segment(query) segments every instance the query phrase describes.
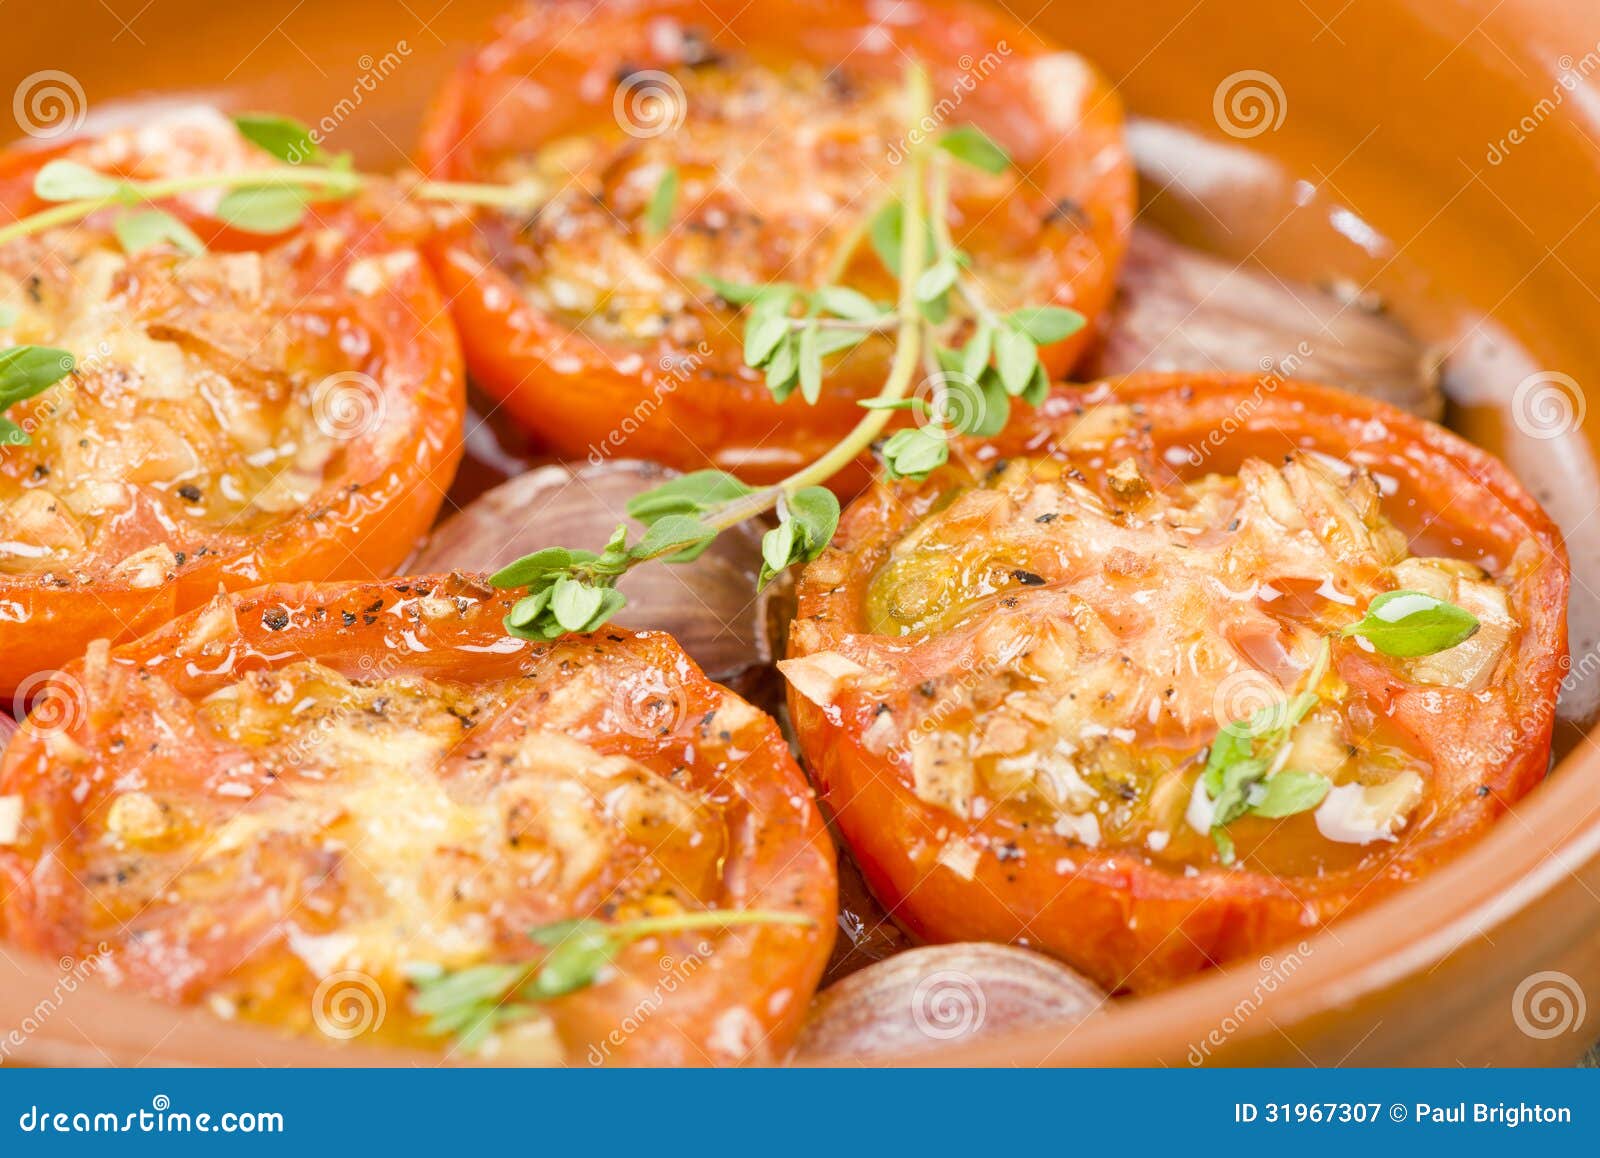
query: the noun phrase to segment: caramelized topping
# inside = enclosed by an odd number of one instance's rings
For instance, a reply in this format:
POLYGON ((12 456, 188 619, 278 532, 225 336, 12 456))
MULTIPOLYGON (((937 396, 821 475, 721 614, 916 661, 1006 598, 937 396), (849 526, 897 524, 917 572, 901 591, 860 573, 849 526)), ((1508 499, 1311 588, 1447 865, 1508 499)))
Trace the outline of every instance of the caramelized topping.
POLYGON ((130 258, 87 231, 64 229, 0 249, 0 302, 16 316, 5 337, 11 342, 52 345, 73 351, 78 368, 65 380, 10 412, 33 441, 0 454, 0 574, 108 569, 136 586, 158 586, 179 561, 219 534, 257 535, 301 511, 338 467, 350 432, 317 396, 318 383, 350 363, 349 336, 284 295, 294 284, 294 244, 266 253, 211 253, 190 259, 156 252, 130 258))
MULTIPOLYGON (((846 83, 839 74, 797 64, 775 68, 743 58, 716 58, 638 96, 649 102, 650 124, 605 125, 583 135, 552 140, 532 155, 506 158, 491 174, 498 181, 534 180, 557 193, 533 218, 502 238, 500 260, 514 271, 531 303, 605 341, 645 341, 663 337, 690 349, 736 322, 699 278, 710 273, 729 282, 822 285, 842 277, 873 297, 893 298, 893 285, 859 232, 889 195, 905 146, 904 97, 898 82, 846 83), (654 228, 652 207, 663 181, 677 182, 664 230, 654 228)), ((984 229, 978 270, 1000 309, 1040 297, 1036 285, 1051 259, 1031 243, 1040 225, 1018 228, 1010 195, 1021 183, 1017 174, 993 176, 959 164, 950 173, 954 218, 984 229)))
POLYGON ((961 817, 978 817, 1000 806, 1086 846, 1119 845, 1175 865, 1216 863, 1212 834, 1218 802, 1200 783, 1220 728, 1232 724, 1246 736, 1236 757, 1262 761, 1261 773, 1294 772, 1270 802, 1260 788, 1248 790, 1260 809, 1229 828, 1257 861, 1285 874, 1337 868, 1371 842, 1393 839, 1422 801, 1430 769, 1411 741, 1318 656, 1373 650, 1358 640, 1330 640, 1382 592, 1415 588, 1477 614, 1481 628, 1458 646, 1412 660, 1373 655, 1408 683, 1477 690, 1494 680, 1518 628, 1501 587, 1470 563, 1410 556, 1406 539, 1383 514, 1380 490, 1371 476, 1313 454, 1294 453, 1278 466, 1251 457, 1232 474, 1158 484, 1132 459, 1111 462, 1095 481, 1057 460, 1014 460, 943 497, 894 544, 867 587, 866 620, 873 635, 850 636, 843 648, 798 660, 796 690, 817 702, 834 706, 848 690, 867 698, 899 667, 919 673, 921 691, 874 721, 863 740, 880 752, 902 748, 918 796, 961 817), (1319 788, 1292 805, 1290 781, 1319 788))

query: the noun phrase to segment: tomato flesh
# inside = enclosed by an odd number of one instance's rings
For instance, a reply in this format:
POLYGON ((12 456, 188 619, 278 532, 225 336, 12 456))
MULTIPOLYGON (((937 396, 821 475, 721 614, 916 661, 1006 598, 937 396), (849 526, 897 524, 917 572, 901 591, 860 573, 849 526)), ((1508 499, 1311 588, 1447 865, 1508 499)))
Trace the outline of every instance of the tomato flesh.
POLYGON ((915 932, 935 940, 1020 939, 1047 949, 1113 987, 1157 989, 1209 963, 1251 954, 1333 917, 1442 859, 1537 782, 1547 760, 1564 632, 1566 557, 1551 523, 1498 463, 1439 429, 1346 395, 1288 383, 1253 404, 1249 423, 1236 418, 1257 384, 1228 377, 1152 376, 1054 396, 1031 423, 1017 423, 995 444, 964 444, 927 482, 880 485, 847 510, 833 548, 804 572, 786 672, 801 745, 873 890, 915 932), (1318 802, 1281 816, 1247 814, 1225 825, 1219 842, 1203 774, 1220 729, 1310 693, 1311 701, 1280 736, 1264 734, 1249 756, 1327 782, 1318 802), (1478 615, 1476 635, 1435 655, 1396 659, 1340 635, 1380 593, 1421 589, 1478 615), (1534 738, 1513 755, 1491 742, 1497 734, 1534 738))
MULTIPOLYGON (((205 201, 174 201, 170 208, 208 243, 206 253, 186 257, 167 246, 127 256, 113 237, 116 210, 10 243, 0 251, 0 298, 11 316, 3 340, 66 349, 77 363, 71 375, 8 412, 32 439, 0 456, 0 616, 8 642, 0 666, 0 689, 27 689, 30 677, 73 659, 95 638, 129 638, 216 594, 270 580, 372 576, 398 565, 436 512, 459 457, 464 390, 458 347, 430 273, 416 251, 422 224, 412 211, 373 200, 313 207, 301 227, 269 239, 220 227, 205 201)), ((141 129, 0 158, 0 204, 19 216, 43 207, 30 188, 38 168, 53 156, 132 178, 148 179, 272 164, 219 116, 178 116, 141 129)))
POLYGON ((131 645, 93 651, 56 678, 74 711, 26 723, 0 764, 0 795, 21 796, 23 816, 16 843, 0 852, 0 929, 20 946, 57 955, 105 944, 105 975, 130 989, 299 1032, 441 1049, 412 1005, 415 970, 537 960, 529 930, 576 916, 616 922, 721 910, 779 910, 810 922, 658 934, 628 946, 591 987, 534 1006, 486 1043, 490 1056, 539 1063, 727 1064, 781 1059, 831 950, 836 889, 832 852, 811 794, 770 718, 708 681, 667 636, 613 629, 536 646, 503 635, 508 598, 459 576, 360 585, 281 586, 225 597, 131 645), (333 991, 354 986, 385 1011, 355 1034, 343 1033, 333 991), (660 1006, 630 1034, 615 1030, 653 992, 660 1006))
MULTIPOLYGON (((893 347, 884 337, 827 358, 827 386, 815 406, 796 396, 779 404, 742 360, 742 317, 701 279, 850 285, 877 301, 893 297, 893 282, 867 242, 867 222, 888 200, 909 143, 901 81, 909 58, 929 68, 939 127, 976 124, 1009 150, 1015 166, 998 175, 950 162, 951 230, 993 309, 1055 302, 1095 317, 1108 302, 1133 208, 1134 186, 1116 98, 1089 64, 1036 38, 995 10, 957 0, 922 0, 878 21, 855 3, 787 1, 762 5, 640 0, 601 8, 569 3, 541 5, 512 20, 441 92, 424 131, 423 163, 442 178, 531 180, 551 196, 532 216, 487 215, 444 234, 430 251, 453 302, 474 376, 553 449, 568 457, 644 456, 687 470, 716 465, 754 481, 774 481, 820 455, 862 416, 856 402, 880 389, 893 347)), ((1087 331, 1043 350, 1049 369, 1064 374, 1089 336, 1087 331)), ((855 469, 834 484, 846 492, 860 486, 865 474, 855 469)))

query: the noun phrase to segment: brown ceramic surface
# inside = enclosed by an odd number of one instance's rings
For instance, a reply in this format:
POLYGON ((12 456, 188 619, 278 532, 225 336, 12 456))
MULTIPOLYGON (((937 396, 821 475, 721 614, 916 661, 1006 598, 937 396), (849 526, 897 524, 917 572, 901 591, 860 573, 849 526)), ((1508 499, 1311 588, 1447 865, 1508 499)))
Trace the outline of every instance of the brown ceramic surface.
MULTIPOLYGON (((1377 294, 1415 332, 1447 353, 1448 422, 1507 459, 1565 529, 1573 563, 1570 676, 1553 776, 1466 857, 1380 906, 1279 953, 1065 1028, 1044 1026, 920 1056, 943 1063, 1060 1064, 1317 1063, 1545 1064, 1573 1061, 1600 1033, 1600 753, 1588 731, 1600 702, 1600 491, 1594 418, 1586 426, 1528 408, 1536 393, 1583 411, 1582 385, 1600 377, 1600 6, 1568 0, 1148 0, 1133 6, 1070 0, 1010 0, 1012 11, 1095 60, 1117 83, 1135 119, 1130 134, 1145 177, 1148 219, 1227 259, 1252 259, 1281 275, 1377 294), (1269 74, 1267 125, 1235 119, 1228 80, 1249 69, 1269 74), (1586 1018, 1560 1017, 1557 990, 1586 998, 1586 1018)), ((9 8, 0 93, 42 69, 63 69, 83 88, 93 129, 156 101, 195 99, 336 121, 328 143, 355 151, 369 170, 403 166, 423 103, 439 78, 489 27, 499 0, 276 0, 225 7, 193 0, 67 0, 9 8)), ((5 1057, 38 1064, 356 1064, 431 1060, 299 1042, 88 985, 5 1057)), ((0 953, 0 1028, 18 1024, 70 966, 0 953)), ((516 464, 485 430, 473 438, 477 458, 453 497, 464 501, 516 464)))

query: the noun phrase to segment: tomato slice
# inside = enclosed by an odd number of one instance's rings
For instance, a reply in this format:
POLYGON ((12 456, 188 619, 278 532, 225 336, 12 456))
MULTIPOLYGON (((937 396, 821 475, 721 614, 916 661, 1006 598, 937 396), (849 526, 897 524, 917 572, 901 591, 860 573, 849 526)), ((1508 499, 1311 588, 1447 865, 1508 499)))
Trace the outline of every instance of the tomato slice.
POLYGON ((425 965, 453 969, 538 958, 528 930, 578 916, 614 922, 710 910, 775 910, 811 921, 651 935, 628 946, 593 985, 531 1007, 487 1043, 494 1057, 535 1062, 689 1064, 775 1061, 792 1041, 830 951, 836 906, 834 857, 811 792, 772 719, 708 680, 666 634, 616 629, 534 645, 503 634, 510 598, 459 575, 364 584, 278 585, 223 597, 129 645, 96 648, 55 677, 53 699, 21 728, 0 766, 0 794, 22 798, 19 832, 0 854, 0 929, 16 944, 51 955, 104 947, 102 974, 129 988, 302 1032, 354 1037, 339 1001, 366 1007, 361 1039, 441 1048, 415 1009, 409 980, 425 965))
POLYGON ((1255 955, 1372 900, 1446 859, 1537 783, 1547 768, 1565 637, 1568 562, 1557 530, 1501 463, 1449 433, 1379 403, 1319 387, 1230 376, 1154 375, 1060 393, 993 443, 956 446, 951 463, 922 483, 878 484, 846 511, 833 547, 803 573, 785 673, 801 749, 872 889, 901 923, 925 939, 1021 941, 1059 956, 1113 989, 1156 990, 1211 964, 1255 955), (1434 653, 1404 658, 1342 633, 1383 593, 1416 590, 1472 611, 1477 633, 1434 653), (1221 794, 1206 769, 1237 775, 1245 814, 1218 823, 1221 794), (1248 738, 1230 755, 1224 724, 1248 738))
MULTIPOLYGON (((391 572, 434 518, 459 457, 465 400, 459 349, 434 280, 416 248, 424 222, 414 209, 372 198, 314 207, 300 227, 268 238, 222 227, 211 212, 219 194, 192 194, 171 208, 209 247, 191 258, 166 245, 128 257, 114 238, 115 211, 0 246, 0 296, 10 316, 0 342, 64 348, 77 359, 74 374, 8 412, 32 440, 0 452, 0 691, 30 690, 30 674, 60 666, 97 638, 129 639, 216 594, 279 579, 369 578, 391 572)), ((47 160, 64 159, 132 178, 153 179, 275 165, 220 116, 205 110, 39 152, 0 156, 0 207, 19 217, 45 207, 32 191, 34 176, 47 160)))
MULTIPOLYGON (((810 407, 797 395, 779 404, 742 358, 742 318, 701 280, 706 274, 744 283, 847 284, 883 301, 894 285, 863 236, 868 220, 889 198, 907 143, 901 83, 909 60, 921 60, 930 71, 935 111, 923 134, 970 123, 1006 148, 1016 165, 1000 176, 953 165, 951 229, 996 308, 1057 302, 1095 317, 1109 301, 1135 202, 1118 98, 1091 65, 1034 35, 997 9, 960 0, 912 0, 889 11, 846 0, 623 0, 598 6, 568 1, 527 6, 443 88, 424 127, 421 163, 441 179, 537 182, 552 196, 533 216, 489 213, 444 232, 430 250, 460 326, 471 373, 527 427, 566 458, 650 458, 685 470, 714 466, 758 482, 776 480, 830 448, 862 415, 856 402, 880 389, 891 353, 887 338, 830 357, 822 399, 810 407), (658 196, 671 174, 676 196, 658 196)), ((1059 376, 1072 367, 1088 330, 1045 349, 1046 366, 1059 376)), ((835 484, 857 490, 867 477, 859 468, 835 484)))

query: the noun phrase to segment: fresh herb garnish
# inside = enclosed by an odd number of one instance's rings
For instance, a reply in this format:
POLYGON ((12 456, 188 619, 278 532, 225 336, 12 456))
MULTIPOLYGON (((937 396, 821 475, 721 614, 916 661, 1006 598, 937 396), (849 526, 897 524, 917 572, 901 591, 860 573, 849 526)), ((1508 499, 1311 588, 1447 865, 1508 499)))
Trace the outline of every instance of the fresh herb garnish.
POLYGON ((27 431, 5 417, 5 411, 13 405, 36 395, 73 372, 76 362, 68 351, 41 346, 23 345, 0 350, 0 446, 17 446, 30 444, 31 439, 27 431))
POLYGON ((630 499, 625 508, 629 516, 647 523, 668 515, 700 515, 753 493, 753 489, 730 474, 716 470, 702 470, 680 476, 630 499))
POLYGON ((236 127, 242 136, 278 159, 291 164, 311 163, 318 165, 342 166, 348 163, 347 155, 333 156, 325 152, 314 140, 310 129, 294 119, 267 113, 242 113, 233 118, 236 127))
POLYGON ((564 548, 547 548, 520 559, 492 575, 489 582, 500 588, 526 587, 529 593, 513 607, 504 622, 508 632, 521 638, 548 640, 568 632, 591 631, 610 619, 625 603, 625 598, 613 584, 634 565, 661 557, 685 562, 697 556, 714 539, 716 531, 690 516, 670 513, 652 522, 644 535, 630 547, 627 526, 620 526, 600 553, 564 548))
POLYGON ((124 251, 132 256, 162 244, 170 244, 185 256, 194 256, 204 252, 205 245, 184 223, 165 211, 156 208, 126 212, 114 221, 114 233, 124 251))
POLYGON ((44 164, 34 176, 33 192, 42 200, 53 202, 70 202, 80 200, 124 197, 130 199, 134 196, 131 183, 105 175, 79 163, 64 159, 55 159, 44 164))
POLYGON ((814 560, 827 545, 836 529, 841 510, 838 498, 823 486, 806 487, 782 500, 778 504, 779 525, 765 533, 762 542, 763 561, 757 585, 763 589, 775 576, 794 564, 814 560))
POLYGON ((647 205, 645 219, 649 236, 660 237, 666 233, 671 223, 677 202, 680 180, 678 170, 674 167, 668 167, 663 173, 647 205))
MULTIPOLYGON (((816 289, 788 283, 747 284, 707 275, 699 279, 727 305, 744 310, 743 357, 779 402, 798 394, 814 404, 826 386, 829 360, 873 339, 893 344, 889 375, 877 395, 860 403, 867 412, 846 436, 819 459, 775 485, 754 489, 721 472, 701 470, 636 497, 628 513, 649 526, 645 538, 630 547, 623 527, 600 554, 551 548, 519 561, 490 578, 497 587, 529 589, 505 621, 508 631, 523 638, 550 639, 566 631, 592 629, 624 604, 614 585, 626 571, 648 561, 690 559, 724 529, 776 508, 780 522, 762 538, 761 586, 786 567, 817 558, 835 533, 840 506, 823 485, 879 439, 895 411, 912 411, 923 422, 893 433, 878 449, 889 477, 923 478, 947 461, 952 435, 991 436, 1004 426, 1013 397, 1037 405, 1049 388, 1038 347, 1067 338, 1085 324, 1081 314, 1057 305, 1029 306, 1002 314, 993 308, 971 271, 971 258, 955 245, 949 229, 949 162, 957 160, 997 174, 1011 165, 1005 151, 974 126, 962 126, 909 148, 894 196, 869 215, 816 289), (837 283, 864 241, 899 282, 895 303, 876 301, 857 288, 837 283), (564 582, 606 593, 580 600, 570 591, 558 607, 554 588, 564 582), (920 370, 930 398, 912 396, 920 370)), ((645 217, 653 230, 665 229, 677 190, 674 171, 659 184, 645 217)), ((930 103, 927 74, 915 66, 908 73, 910 124, 920 125, 930 103)))
POLYGON ((1361 638, 1384 655, 1402 658, 1426 656, 1457 646, 1476 633, 1480 625, 1476 616, 1457 605, 1416 590, 1399 590, 1382 594, 1373 599, 1360 620, 1342 629, 1341 636, 1361 638))
POLYGON ((536 1014, 539 1002, 564 996, 597 983, 606 967, 631 943, 655 935, 752 925, 812 926, 814 921, 800 913, 754 910, 713 910, 611 923, 585 917, 559 921, 529 930, 530 939, 545 951, 528 962, 483 964, 450 971, 426 965, 412 969, 413 1011, 429 1018, 425 1033, 456 1036, 458 1047, 469 1052, 480 1047, 498 1027, 536 1014))
MULTIPOLYGON (((311 188, 295 184, 255 184, 233 188, 227 191, 217 205, 216 214, 219 219, 237 229, 252 233, 271 235, 282 233, 296 226, 302 221, 313 198, 311 188)), ((328 187, 330 192, 337 188, 337 195, 346 195, 342 187, 328 187)))
MULTIPOLYGON (((45 163, 34 177, 34 194, 52 206, 0 228, 0 244, 77 222, 101 210, 124 207, 113 225, 118 238, 132 252, 165 241, 190 254, 201 251, 199 237, 168 215, 159 220, 147 215, 162 201, 200 190, 223 190, 217 217, 236 228, 265 234, 282 232, 299 224, 313 202, 346 199, 371 186, 394 183, 394 179, 359 173, 347 154, 330 155, 313 142, 310 129, 293 119, 248 113, 234 120, 240 133, 284 164, 236 171, 200 173, 149 180, 131 180, 103 173, 78 162, 59 158, 45 163)), ((400 187, 417 199, 524 209, 542 200, 541 191, 528 184, 504 186, 418 180, 400 187)))
POLYGON ((1012 163, 1008 153, 974 125, 963 125, 950 130, 942 135, 938 146, 958 159, 992 174, 1003 173, 1012 163))
POLYGON ((886 471, 890 478, 922 478, 945 462, 948 456, 947 439, 936 429, 924 426, 905 428, 894 433, 885 443, 881 452, 886 471))
MULTIPOLYGON (((239 132, 285 165, 231 172, 214 172, 140 181, 101 172, 79 162, 61 158, 45 162, 34 176, 33 193, 51 206, 0 227, 0 245, 83 220, 101 210, 118 209, 111 222, 113 236, 130 256, 164 244, 189 257, 205 252, 205 244, 188 225, 158 204, 178 196, 202 190, 223 190, 216 212, 218 219, 242 231, 277 234, 299 225, 313 202, 348 198, 362 189, 391 179, 357 173, 348 154, 330 155, 315 144, 307 127, 292 119, 248 113, 234 119, 239 132)), ((26 431, 2 416, 7 408, 46 389, 73 370, 73 357, 66 351, 22 345, 0 352, 0 445, 23 445, 31 441, 26 431)), ((420 181, 405 187, 408 194, 423 200, 522 208, 541 200, 539 190, 527 185, 502 186, 420 181)), ((563 601, 569 618, 575 618, 569 599, 563 601)))
POLYGON ((1267 818, 1283 818, 1313 809, 1319 806, 1331 788, 1331 783, 1327 778, 1314 774, 1285 769, 1266 779, 1262 792, 1249 809, 1252 814, 1267 818))
POLYGON ((1223 725, 1212 743, 1200 783, 1211 805, 1211 833, 1223 865, 1231 865, 1235 858, 1234 842, 1226 831, 1227 825, 1247 814, 1279 818, 1316 808, 1332 785, 1326 778, 1281 767, 1295 728, 1319 702, 1318 691, 1332 656, 1329 641, 1324 639, 1299 693, 1254 710, 1246 719, 1223 725))
MULTIPOLYGON (((1280 767, 1294 729, 1319 700, 1316 692, 1328 665, 1329 643, 1327 639, 1301 693, 1254 711, 1249 718, 1222 726, 1209 752, 1201 782, 1212 807, 1211 832, 1223 864, 1234 863, 1234 843, 1225 831, 1226 825, 1246 814, 1278 819, 1317 808, 1332 787, 1327 778, 1280 767)), ((1398 590, 1376 596, 1361 619, 1337 632, 1340 638, 1358 637, 1384 655, 1401 658, 1431 655, 1462 643, 1479 629, 1479 619, 1461 607, 1416 590, 1398 590)))

